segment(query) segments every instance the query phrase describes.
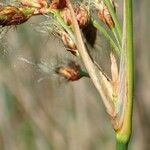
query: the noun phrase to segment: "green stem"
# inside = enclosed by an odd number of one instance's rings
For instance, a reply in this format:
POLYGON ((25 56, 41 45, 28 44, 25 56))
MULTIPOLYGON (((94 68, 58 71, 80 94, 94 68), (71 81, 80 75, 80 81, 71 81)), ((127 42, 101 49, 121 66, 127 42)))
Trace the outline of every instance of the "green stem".
MULTIPOLYGON (((124 26, 125 24, 124 33, 124 38, 123 36, 124 42, 123 40, 124 45, 123 47, 125 51, 126 59, 127 75, 126 73, 127 79, 127 84, 126 82, 127 88, 127 100, 125 104, 125 112, 124 116, 123 123, 122 127, 116 133, 117 141, 122 143, 125 145, 127 150, 127 144, 129 143, 132 130, 132 119, 133 103, 133 99, 134 81, 134 59, 133 42, 133 24, 132 7, 132 0, 124 0, 124 26)), ((118 146, 117 145, 117 150, 120 150, 118 146)))
POLYGON ((120 42, 121 43, 122 32, 121 29, 120 24, 118 20, 117 16, 111 3, 110 0, 104 0, 104 2, 108 8, 109 11, 112 17, 114 22, 115 22, 115 29, 117 32, 118 39, 120 42))
POLYGON ((127 150, 128 148, 128 143, 124 143, 117 140, 116 147, 117 150, 127 150))
POLYGON ((67 32, 70 36, 73 41, 75 42, 75 37, 72 31, 69 26, 65 23, 62 17, 61 17, 59 12, 49 12, 52 13, 57 20, 60 24, 67 32))
POLYGON ((108 40, 113 47, 118 56, 120 56, 120 52, 122 50, 118 48, 118 47, 112 38, 109 34, 105 29, 105 28, 102 27, 97 21, 92 18, 91 21, 93 25, 98 31, 104 35, 107 40, 108 40))
POLYGON ((112 28, 111 31, 112 29, 112 33, 113 33, 116 40, 118 46, 120 50, 121 52, 122 50, 120 40, 119 38, 118 40, 117 31, 116 33, 116 28, 112 28))

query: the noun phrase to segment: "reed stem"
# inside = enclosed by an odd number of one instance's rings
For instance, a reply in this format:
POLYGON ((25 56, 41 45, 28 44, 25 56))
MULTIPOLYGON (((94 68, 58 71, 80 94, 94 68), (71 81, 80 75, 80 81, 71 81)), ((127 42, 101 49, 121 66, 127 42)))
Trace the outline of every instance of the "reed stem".
POLYGON ((128 145, 132 131, 132 121, 133 103, 133 99, 134 81, 134 60, 133 41, 133 23, 132 4, 132 0, 124 0, 124 25, 125 27, 123 33, 124 38, 123 36, 124 42, 123 40, 124 46, 124 51, 126 58, 126 66, 127 70, 126 77, 127 83, 126 81, 127 89, 127 100, 125 106, 124 105, 125 109, 123 124, 120 130, 116 132, 117 142, 116 150, 127 150, 128 145))

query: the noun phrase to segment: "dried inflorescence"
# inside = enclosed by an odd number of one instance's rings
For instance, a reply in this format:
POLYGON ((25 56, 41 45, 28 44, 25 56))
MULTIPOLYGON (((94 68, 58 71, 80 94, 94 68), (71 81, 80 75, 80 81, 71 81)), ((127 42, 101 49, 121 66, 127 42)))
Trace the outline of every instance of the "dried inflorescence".
MULTIPOLYGON (((99 9, 98 14, 99 19, 106 24, 109 28, 113 28, 115 25, 111 15, 107 7, 104 3, 103 0, 97 0, 96 3, 97 8, 99 9)), ((116 10, 114 1, 110 0, 114 9, 115 10, 116 10)))
MULTIPOLYGON (((66 0, 52 0, 50 4, 50 8, 54 13, 59 11, 60 15, 67 26, 72 26, 72 19, 70 11, 67 5, 66 0)), ((73 55, 78 56, 79 56, 79 53, 77 49, 75 41, 71 35, 62 27, 58 27, 58 30, 55 30, 56 34, 60 37, 67 51, 70 51, 73 55)), ((86 7, 80 6, 82 5, 77 5, 74 9, 76 16, 76 18, 79 24, 80 28, 82 28, 82 29, 86 27, 89 21, 89 15, 87 10, 86 7)))
POLYGON ((57 32, 58 35, 61 39, 67 51, 71 52, 73 55, 78 56, 79 56, 79 52, 78 51, 75 43, 68 33, 62 29, 58 29, 57 32))
POLYGON ((48 5, 48 4, 46 0, 22 0, 20 1, 23 6, 33 7, 37 8, 41 8, 49 6, 48 5))
MULTIPOLYGON (((82 6, 76 6, 74 10, 75 12, 76 18, 78 22, 80 28, 83 28, 87 26, 89 22, 89 15, 86 7, 82 6)), ((64 20, 65 21, 67 25, 72 25, 72 19, 69 8, 65 7, 67 8, 65 8, 61 11, 61 15, 64 20)))
MULTIPOLYGON (((52 2, 50 4, 50 9, 51 9, 55 11, 59 10, 61 15, 64 20, 66 24, 70 26, 72 23, 72 19, 69 8, 67 7, 66 0, 52 0, 52 2)), ((89 19, 89 15, 87 10, 86 7, 77 5, 74 9, 76 16, 76 18, 78 22, 80 27, 83 28, 88 24, 89 19)))
POLYGON ((26 14, 26 9, 23 10, 23 8, 18 8, 14 6, 1 6, 0 9, 0 25, 3 26, 18 25, 25 22, 26 21, 31 17, 32 12, 28 14, 27 12, 26 14))
POLYGON ((32 16, 34 15, 43 14, 47 13, 48 9, 46 8, 48 8, 48 4, 46 0, 22 0, 20 1, 21 5, 17 6, 11 6, 13 5, 7 6, 0 6, 0 25, 3 26, 18 25, 25 22, 26 21, 32 16))
POLYGON ((61 76, 65 78, 69 81, 74 81, 78 80, 84 76, 87 77, 89 77, 86 73, 82 71, 80 67, 76 62, 72 61, 70 61, 67 65, 61 66, 56 68, 55 72, 61 76))
POLYGON ((55 10, 62 9, 66 7, 67 7, 66 4, 66 0, 52 0, 52 2, 50 4, 50 8, 55 10))
POLYGON ((77 20, 80 28, 83 28, 87 26, 89 22, 89 14, 87 8, 83 6, 78 6, 78 8, 77 6, 75 10, 76 18, 77 20))
POLYGON ((34 9, 34 14, 33 15, 45 14, 49 11, 48 8, 49 7, 48 4, 47 0, 21 0, 21 2, 22 6, 29 7, 27 8, 34 9))

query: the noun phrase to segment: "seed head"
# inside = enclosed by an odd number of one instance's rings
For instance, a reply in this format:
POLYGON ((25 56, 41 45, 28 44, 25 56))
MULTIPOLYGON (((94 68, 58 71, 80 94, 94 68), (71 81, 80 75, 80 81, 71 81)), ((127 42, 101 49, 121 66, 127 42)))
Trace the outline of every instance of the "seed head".
POLYGON ((52 2, 50 4, 50 8, 56 10, 54 9, 58 10, 56 9, 62 9, 66 7, 67 5, 66 4, 66 0, 52 0, 52 2))
POLYGON ((22 5, 27 7, 31 9, 34 9, 34 15, 44 14, 47 13, 48 9, 46 8, 48 8, 48 4, 46 0, 21 0, 21 3, 22 5))
POLYGON ((73 55, 78 56, 79 56, 79 52, 78 51, 75 43, 71 38, 68 33, 63 30, 59 30, 58 33, 66 49, 66 50, 70 51, 73 55))
POLYGON ((114 22, 111 15, 110 14, 107 7, 105 5, 103 9, 103 10, 98 12, 98 16, 100 20, 106 24, 109 28, 113 28, 114 26, 114 22))
POLYGON ((56 73, 60 75, 61 76, 62 76, 68 80, 69 81, 75 81, 80 79, 81 78, 80 73, 80 66, 76 63, 73 61, 69 62, 66 66, 61 66, 56 68, 56 73))
MULTIPOLYGON (((106 24, 109 28, 113 28, 115 25, 111 15, 107 7, 104 3, 103 0, 95 0, 95 4, 96 8, 100 11, 98 11, 98 16, 100 20, 106 24)), ((114 9, 115 10, 116 10, 114 1, 112 0, 110 0, 114 9)))
POLYGON ((48 5, 46 0, 21 0, 21 4, 25 6, 31 7, 40 8, 47 7, 48 5))
POLYGON ((66 24, 69 26, 72 24, 71 16, 70 11, 67 7, 65 8, 60 12, 61 16, 66 24))
MULTIPOLYGON (((82 6, 78 6, 74 9, 76 17, 76 18, 78 22, 80 28, 82 28, 86 27, 89 21, 89 16, 88 12, 86 8, 82 6)), ((65 8, 61 11, 61 15, 64 20, 66 23, 66 24, 70 26, 71 24, 72 26, 72 19, 69 8, 65 7, 67 8, 65 8)))
POLYGON ((73 61, 70 61, 69 63, 63 66, 60 66, 56 68, 55 72, 59 75, 65 78, 69 81, 74 81, 78 80, 83 77, 89 77, 89 76, 86 72, 82 71, 80 65, 73 61))
POLYGON ((76 7, 75 12, 76 14, 76 18, 80 27, 80 28, 84 28, 86 25, 87 27, 87 25, 89 21, 89 16, 88 12, 86 8, 82 6, 78 6, 80 7, 76 7))
POLYGON ((14 6, 2 6, 4 7, 0 7, 0 25, 3 26, 18 25, 25 22, 26 21, 31 17, 31 14, 26 14, 23 12, 23 8, 18 8, 14 6))

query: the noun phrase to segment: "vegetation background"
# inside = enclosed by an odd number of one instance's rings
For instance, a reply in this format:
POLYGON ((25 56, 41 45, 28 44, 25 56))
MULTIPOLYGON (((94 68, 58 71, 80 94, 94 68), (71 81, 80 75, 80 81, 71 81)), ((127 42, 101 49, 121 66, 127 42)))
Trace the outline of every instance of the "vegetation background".
MULTIPOLYGON (((40 23, 46 20, 46 17, 33 17, 27 22, 19 26, 3 29, 1 29, 0 46, 0 130, 0 150, 104 150, 102 149, 111 150, 115 149, 115 141, 112 129, 99 96, 90 80, 85 78, 75 82, 67 82, 53 73, 53 68, 57 65, 64 63, 69 59, 74 59, 71 54, 67 53, 64 49, 62 43, 57 39, 49 34, 42 34, 41 31, 40 23)), ((135 83, 135 96, 133 122, 133 131, 132 140, 130 145, 130 149, 135 150, 146 150, 150 149, 150 132, 149 128, 150 124, 150 104, 149 100, 150 94, 149 90, 150 86, 149 73, 150 75, 150 51, 148 50, 150 45, 150 34, 149 25, 150 27, 149 11, 150 1, 146 0, 142 1, 138 0, 134 0, 134 34, 135 38, 134 42, 135 46, 135 70, 136 74, 135 83)), ((96 50, 92 52, 93 57, 102 64, 103 64, 108 72, 107 67, 109 63, 107 60, 109 46, 102 36, 98 35, 95 46, 96 50)), ((119 5, 118 10, 118 14, 121 14, 122 8, 122 0, 117 0, 119 5)))

